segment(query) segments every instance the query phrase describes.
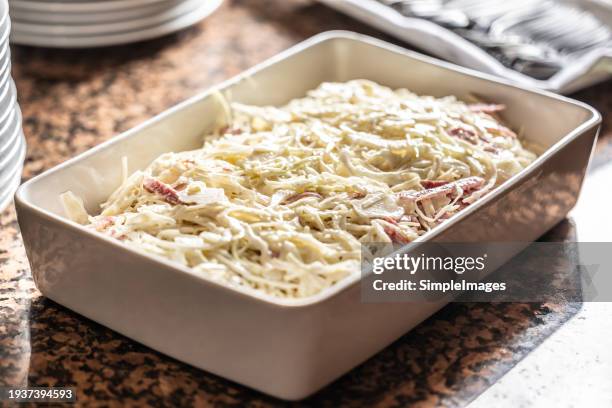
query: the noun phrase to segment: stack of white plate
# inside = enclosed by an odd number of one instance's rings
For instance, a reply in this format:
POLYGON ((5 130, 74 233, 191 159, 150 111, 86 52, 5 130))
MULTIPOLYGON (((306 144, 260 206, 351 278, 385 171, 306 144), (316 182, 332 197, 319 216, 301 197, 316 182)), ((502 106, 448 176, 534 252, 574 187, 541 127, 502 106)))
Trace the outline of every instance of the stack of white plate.
POLYGON ((11 41, 18 44, 47 47, 74 48, 108 46, 135 42, 162 36, 185 28, 202 20, 219 7, 223 0, 11 0, 11 18, 13 26, 11 41))
POLYGON ((12 200, 14 191, 19 186, 26 150, 26 145, 22 127, 22 116, 17 102, 15 85, 11 76, 11 61, 8 41, 11 25, 8 10, 7 0, 0 0, 0 210, 4 209, 12 200))

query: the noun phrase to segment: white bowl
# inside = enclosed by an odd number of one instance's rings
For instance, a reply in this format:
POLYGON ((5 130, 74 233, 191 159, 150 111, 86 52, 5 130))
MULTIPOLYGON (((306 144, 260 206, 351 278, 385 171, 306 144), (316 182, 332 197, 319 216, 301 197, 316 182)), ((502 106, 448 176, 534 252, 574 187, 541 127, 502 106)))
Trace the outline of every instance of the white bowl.
POLYGON ((84 36, 114 34, 138 30, 160 25, 179 18, 184 15, 187 15, 202 7, 201 0, 186 0, 178 5, 155 14, 147 16, 136 17, 128 20, 113 22, 108 22, 101 24, 87 24, 81 25, 77 24, 63 25, 58 25, 21 22, 13 19, 12 24, 13 30, 26 34, 67 37, 74 36, 84 36))
POLYGON ((203 3, 202 6, 192 11, 173 20, 151 27, 138 30, 121 33, 100 35, 82 36, 64 36, 42 35, 31 34, 14 29, 11 35, 11 42, 18 44, 46 47, 69 48, 98 47, 116 45, 146 40, 158 37, 178 31, 197 23, 215 11, 221 4, 223 0, 210 0, 203 3))
MULTIPOLYGON (((525 137, 546 149, 529 167, 420 239, 471 242, 476 232, 482 240, 531 242, 563 218, 576 201, 602 117, 590 106, 555 95, 516 87, 496 78, 420 55, 375 39, 351 33, 331 32, 314 37, 224 83, 182 103, 143 124, 24 183, 15 195, 18 219, 36 286, 47 297, 93 320, 172 357, 269 394, 286 399, 303 399, 376 353, 442 307, 446 303, 363 303, 358 278, 349 278, 310 298, 285 301, 253 290, 231 288, 172 261, 131 249, 121 242, 67 220, 58 195, 69 189, 82 198, 89 212, 97 212, 102 201, 121 183, 121 157, 127 156, 132 171, 143 168, 162 153, 201 147, 203 134, 212 130, 223 109, 216 96, 219 91, 242 103, 261 105, 281 105, 324 82, 366 78, 394 88, 406 87, 418 93, 439 96, 452 94, 465 99, 476 91, 481 98, 508 106, 503 118, 514 128, 523 128, 525 137), (529 206, 534 222, 516 223, 517 217, 524 220, 525 201, 529 206)), ((488 260, 496 265, 515 255, 513 251, 488 260)))

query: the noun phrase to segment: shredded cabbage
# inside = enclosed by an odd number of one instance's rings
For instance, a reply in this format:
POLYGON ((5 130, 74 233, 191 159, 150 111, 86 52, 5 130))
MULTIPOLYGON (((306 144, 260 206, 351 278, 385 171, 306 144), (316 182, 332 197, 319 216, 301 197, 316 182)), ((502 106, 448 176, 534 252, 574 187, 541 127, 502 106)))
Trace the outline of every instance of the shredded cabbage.
POLYGON ((464 103, 451 96, 437 99, 429 96, 419 96, 405 89, 392 90, 365 79, 342 83, 324 83, 301 99, 294 100, 284 107, 259 107, 233 103, 229 115, 231 122, 205 137, 203 148, 197 150, 163 154, 142 171, 137 171, 127 178, 102 206, 101 214, 84 218, 82 204, 72 195, 65 196, 66 212, 76 221, 123 241, 128 246, 178 262, 225 284, 251 287, 277 297, 304 297, 313 295, 348 277, 360 274, 360 244, 366 242, 410 242, 430 230, 530 164, 537 156, 522 146, 517 135, 498 121, 495 115, 503 106, 464 103))

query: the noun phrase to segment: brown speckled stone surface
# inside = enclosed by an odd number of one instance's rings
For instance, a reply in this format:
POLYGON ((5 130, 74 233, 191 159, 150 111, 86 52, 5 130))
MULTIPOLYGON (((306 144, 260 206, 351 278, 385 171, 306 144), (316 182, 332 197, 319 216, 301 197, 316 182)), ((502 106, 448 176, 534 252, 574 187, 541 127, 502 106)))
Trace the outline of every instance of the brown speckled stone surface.
MULTIPOLYGON (((24 127, 29 145, 24 177, 29 178, 131 127, 183 99, 237 73, 314 34, 331 29, 349 29, 388 38, 325 7, 305 1, 227 1, 210 19, 182 33, 137 45, 86 51, 54 51, 22 47, 13 47, 13 69, 24 117, 24 127)), ((13 207, 0 214, 0 385, 75 386, 79 405, 236 406, 277 406, 285 403, 178 362, 123 337, 40 296, 33 283, 17 227, 13 207)), ((462 406, 480 394, 578 310, 577 304, 451 304, 362 365, 301 404, 307 406, 462 406)), ((612 98, 612 81, 581 92, 574 96, 597 107, 604 115, 604 126, 593 163, 596 168, 612 158, 612 98)), ((570 239, 574 225, 570 219, 556 227, 545 239, 570 239)))

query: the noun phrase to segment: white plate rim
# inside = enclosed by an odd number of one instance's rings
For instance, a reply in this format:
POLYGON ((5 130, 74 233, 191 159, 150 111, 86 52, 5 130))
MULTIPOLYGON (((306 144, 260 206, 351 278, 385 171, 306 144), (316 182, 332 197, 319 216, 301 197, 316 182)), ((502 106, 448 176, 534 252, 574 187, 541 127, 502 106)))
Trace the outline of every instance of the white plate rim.
POLYGON ((37 1, 25 0, 12 0, 11 7, 34 11, 49 12, 62 12, 66 13, 75 12, 91 12, 117 10, 127 9, 139 7, 144 5, 148 5, 163 1, 164 0, 123 0, 95 1, 74 3, 58 2, 49 3, 37 1))
POLYGON ((122 10, 103 11, 94 13, 90 12, 68 13, 59 12, 37 11, 21 9, 13 6, 10 12, 11 20, 14 22, 18 21, 30 23, 71 25, 75 23, 80 24, 100 24, 111 21, 115 22, 129 20, 139 16, 143 16, 152 15, 179 4, 186 0, 160 0, 159 3, 145 5, 138 7, 122 10))
POLYGON ((184 0, 178 6, 167 9, 159 13, 144 17, 131 19, 119 22, 97 24, 93 23, 84 25, 59 25, 28 23, 12 20, 12 29, 20 32, 37 35, 63 36, 67 37, 74 36, 86 36, 109 35, 125 32, 134 31, 163 24, 169 21, 177 19, 198 9, 198 5, 201 4, 201 0, 184 0))
POLYGON ((45 47, 58 48, 76 48, 99 47, 118 45, 147 40, 159 37, 182 30, 199 22, 207 17, 211 14, 222 4, 223 0, 210 0, 203 4, 203 6, 179 18, 154 27, 119 34, 83 37, 63 37, 41 36, 24 33, 14 30, 11 36, 11 42, 16 44, 45 47))

